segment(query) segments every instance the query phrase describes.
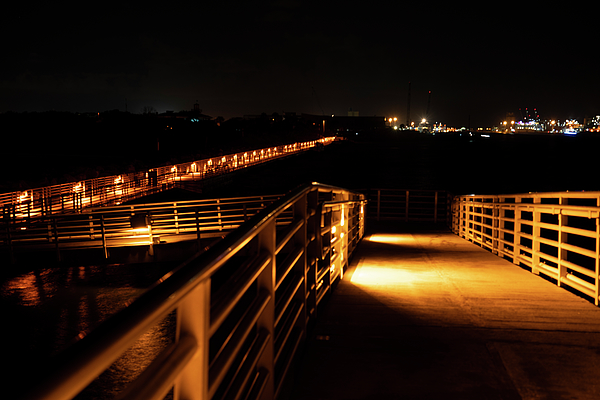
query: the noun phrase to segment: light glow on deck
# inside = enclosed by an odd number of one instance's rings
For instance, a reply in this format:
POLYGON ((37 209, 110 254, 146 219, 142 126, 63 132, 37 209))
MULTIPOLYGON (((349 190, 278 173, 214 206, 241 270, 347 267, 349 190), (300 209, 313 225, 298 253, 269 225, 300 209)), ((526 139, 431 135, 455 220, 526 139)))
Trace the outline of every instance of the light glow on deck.
POLYGON ((399 245, 406 244, 412 240, 410 236, 406 236, 395 234, 378 234, 372 235, 364 239, 373 242, 389 244, 394 244, 399 245))
POLYGON ((428 278, 421 274, 406 270, 399 265, 390 265, 390 266, 370 264, 364 264, 358 266, 351 279, 351 282, 360 286, 367 286, 371 287, 397 285, 410 285, 416 282, 425 280, 428 278))

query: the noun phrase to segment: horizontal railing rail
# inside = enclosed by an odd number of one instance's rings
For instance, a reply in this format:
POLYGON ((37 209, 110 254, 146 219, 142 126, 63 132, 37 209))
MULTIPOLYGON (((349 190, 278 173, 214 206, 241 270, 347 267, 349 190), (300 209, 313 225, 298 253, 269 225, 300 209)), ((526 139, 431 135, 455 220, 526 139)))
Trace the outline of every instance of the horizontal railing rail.
POLYGON ((509 259, 514 263, 530 269, 535 274, 543 274, 555 280, 559 286, 566 285, 594 299, 594 303, 598 306, 599 298, 600 244, 600 192, 553 192, 510 195, 461 196, 455 197, 452 203, 452 229, 454 233, 502 257, 509 259))
POLYGON ((378 220, 400 220, 404 221, 443 222, 449 222, 450 214, 450 206, 451 200, 450 196, 446 191, 426 190, 372 189, 368 189, 363 191, 367 195, 369 211, 368 212, 369 217, 378 220))
POLYGON ((8 248, 14 259, 15 252, 47 248, 56 250, 59 260, 61 250, 77 248, 103 248, 107 259, 110 247, 137 246, 149 246, 152 254, 153 245, 161 243, 170 243, 214 237, 218 237, 237 228, 251 217, 280 197, 281 195, 260 196, 139 204, 90 208, 79 214, 65 214, 31 218, 14 223, 5 223, 0 225, 0 247, 8 248))
POLYGON ((174 399, 218 399, 227 398, 274 399, 279 395, 293 360, 306 336, 308 327, 317 316, 321 301, 342 276, 352 252, 364 234, 365 199, 361 194, 330 186, 311 184, 296 190, 268 206, 208 250, 183 263, 120 312, 116 314, 62 352, 41 375, 25 398, 48 399, 71 399, 82 391, 104 371, 110 370, 112 365, 137 340, 168 315, 176 315, 176 332, 174 340, 131 382, 120 391, 119 398, 136 399, 161 399, 170 392, 174 399))
POLYGON ((190 162, 152 168, 147 171, 126 173, 118 175, 83 180, 50 186, 0 194, 1 220, 14 222, 40 216, 45 216, 61 213, 81 212, 87 208, 119 204, 191 182, 205 179, 310 149, 318 145, 325 145, 330 143, 336 138, 331 137, 313 141, 302 142, 231 154, 190 162))

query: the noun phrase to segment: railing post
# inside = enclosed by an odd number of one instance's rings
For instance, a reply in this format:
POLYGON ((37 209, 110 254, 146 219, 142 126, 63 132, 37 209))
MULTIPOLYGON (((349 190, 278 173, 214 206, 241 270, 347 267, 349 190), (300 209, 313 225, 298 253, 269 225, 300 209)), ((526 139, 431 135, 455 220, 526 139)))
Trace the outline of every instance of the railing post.
POLYGON ((209 354, 208 346, 209 340, 208 336, 210 319, 210 280, 206 279, 195 287, 191 293, 187 295, 177 309, 177 327, 176 338, 177 342, 192 339, 196 344, 196 351, 193 357, 175 381, 174 388, 174 400, 203 400, 208 398, 209 354))
POLYGON ((270 262, 257 279, 258 291, 267 292, 270 296, 270 300, 258 320, 257 325, 258 330, 268 332, 269 336, 265 349, 258 362, 257 367, 259 371, 263 372, 267 375, 265 387, 260 398, 265 400, 274 398, 275 390, 274 342, 275 334, 275 298, 276 270, 276 222, 273 218, 263 229, 258 237, 259 252, 266 252, 269 256, 270 262))
POLYGON ((520 196, 515 197, 514 226, 514 232, 513 237, 514 241, 513 246, 513 264, 520 265, 520 249, 521 243, 520 239, 521 225, 521 206, 520 208, 521 200, 520 196))
POLYGON ((492 253, 498 256, 499 250, 498 252, 499 242, 499 206, 498 204, 499 200, 498 196, 494 196, 492 200, 492 253))
POLYGON ((308 211, 309 215, 307 221, 307 234, 308 240, 305 279, 305 285, 307 293, 305 294, 307 319, 309 321, 316 317, 317 307, 317 289, 318 266, 320 262, 321 244, 321 234, 320 229, 322 207, 319 207, 318 200, 318 190, 314 189, 308 193, 307 198, 308 211))
POLYGON ((295 245, 296 245, 302 248, 302 256, 296 263, 294 268, 296 273, 303 276, 302 288, 297 291, 296 299, 303 304, 302 314, 296 325, 302 330, 302 341, 305 337, 307 328, 307 286, 308 242, 307 227, 309 215, 308 198, 308 194, 304 194, 294 205, 294 216, 296 220, 300 218, 303 222, 302 226, 295 235, 294 239, 295 245))
POLYGON ((94 235, 94 228, 93 215, 90 214, 89 217, 90 236, 90 239, 93 240, 94 240, 95 236, 94 235))
MULTIPOLYGON (((559 238, 558 243, 558 269, 557 284, 560 288, 562 278, 566 277, 567 273, 567 268, 563 264, 563 260, 567 260, 567 252, 562 245, 567 242, 568 238, 568 233, 564 232, 563 228, 568 225, 568 216, 562 214, 562 207, 559 212, 558 219, 559 238)), ((567 205, 568 200, 561 196, 560 195, 559 202, 560 205, 567 205)))
POLYGON ((101 219, 100 220, 101 226, 102 240, 105 258, 108 259, 108 253, 106 236, 105 227, 104 215, 101 215, 101 219))
POLYGON ((532 264, 531 268, 533 273, 539 276, 539 267, 540 259, 539 255, 540 251, 540 243, 539 239, 541 231, 539 224, 541 218, 541 214, 536 206, 540 203, 541 199, 537 196, 533 199, 532 222, 532 264))
POLYGON ((177 203, 175 202, 173 203, 174 211, 173 210, 174 215, 175 233, 178 234, 179 234, 179 223, 178 218, 177 203))
POLYGON ((223 230, 222 229, 222 221, 221 216, 222 218, 221 212, 220 199, 217 199, 217 211, 218 221, 219 231, 223 230))

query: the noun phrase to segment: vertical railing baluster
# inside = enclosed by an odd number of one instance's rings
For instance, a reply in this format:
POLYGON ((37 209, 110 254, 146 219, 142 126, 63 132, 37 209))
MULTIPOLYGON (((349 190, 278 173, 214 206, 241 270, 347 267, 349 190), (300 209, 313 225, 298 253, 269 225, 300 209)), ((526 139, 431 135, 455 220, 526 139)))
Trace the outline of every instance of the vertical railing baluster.
POLYGON ((174 400, 203 400, 208 398, 209 354, 209 338, 208 334, 210 326, 210 279, 207 279, 197 285, 191 293, 187 295, 177 308, 177 318, 176 341, 191 340, 196 343, 196 350, 194 356, 177 378, 174 385, 174 400))
POLYGON ((274 347, 275 329, 274 325, 275 319, 275 302, 276 266, 276 221, 273 217, 258 235, 258 242, 259 252, 266 252, 269 256, 270 262, 257 279, 258 289, 259 292, 266 292, 270 295, 270 299, 266 307, 259 318, 257 325, 258 330, 268 332, 269 336, 266 347, 259 360, 257 367, 269 373, 261 399, 273 399, 275 392, 275 369, 274 363, 275 351, 274 347))

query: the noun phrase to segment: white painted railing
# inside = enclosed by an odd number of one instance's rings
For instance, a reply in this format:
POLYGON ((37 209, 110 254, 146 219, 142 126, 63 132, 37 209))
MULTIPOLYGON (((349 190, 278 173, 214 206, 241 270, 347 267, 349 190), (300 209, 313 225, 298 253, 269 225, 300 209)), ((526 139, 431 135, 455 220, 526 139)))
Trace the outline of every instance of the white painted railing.
POLYGON ((559 286, 566 285, 592 298, 597 306, 599 301, 600 241, 600 192, 556 192, 509 195, 472 195, 455 197, 452 203, 452 229, 454 233, 502 257, 509 259, 515 264, 528 268, 535 274, 543 274, 555 280, 559 286))
POLYGON ((341 278, 351 255, 364 233, 364 195, 320 184, 311 184, 294 191, 267 207, 206 252, 182 264, 127 307, 81 338, 52 361, 39 380, 32 378, 25 394, 23 398, 48 399, 71 399, 111 366, 133 344, 174 310, 177 324, 175 339, 120 393, 119 398, 136 399, 161 399, 170 391, 175 399, 207 399, 226 398, 275 399, 280 392, 293 359, 306 335, 307 327, 317 316, 321 300, 333 289, 335 280, 341 278))

